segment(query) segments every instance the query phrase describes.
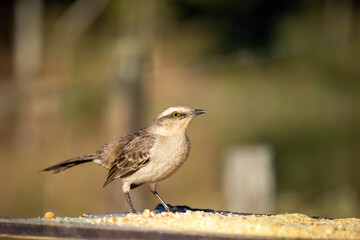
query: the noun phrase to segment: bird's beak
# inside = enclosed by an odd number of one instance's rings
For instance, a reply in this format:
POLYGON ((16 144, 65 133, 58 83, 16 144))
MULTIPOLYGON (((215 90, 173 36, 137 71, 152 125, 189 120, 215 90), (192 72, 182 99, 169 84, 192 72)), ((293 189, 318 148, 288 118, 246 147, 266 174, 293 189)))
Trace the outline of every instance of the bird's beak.
POLYGON ((199 115, 205 113, 206 113, 206 111, 201 109, 195 109, 195 110, 188 114, 187 116, 189 117, 199 115))

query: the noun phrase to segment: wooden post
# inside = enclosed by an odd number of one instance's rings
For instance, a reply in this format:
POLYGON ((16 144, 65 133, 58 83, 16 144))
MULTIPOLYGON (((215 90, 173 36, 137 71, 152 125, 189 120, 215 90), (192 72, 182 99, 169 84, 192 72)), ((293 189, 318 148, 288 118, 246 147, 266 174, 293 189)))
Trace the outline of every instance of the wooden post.
POLYGON ((273 153, 271 147, 264 145, 251 145, 247 146, 238 146, 230 148, 226 153, 224 162, 223 181, 223 187, 225 194, 226 201, 229 211, 253 213, 273 213, 275 209, 275 175, 273 167, 273 153))

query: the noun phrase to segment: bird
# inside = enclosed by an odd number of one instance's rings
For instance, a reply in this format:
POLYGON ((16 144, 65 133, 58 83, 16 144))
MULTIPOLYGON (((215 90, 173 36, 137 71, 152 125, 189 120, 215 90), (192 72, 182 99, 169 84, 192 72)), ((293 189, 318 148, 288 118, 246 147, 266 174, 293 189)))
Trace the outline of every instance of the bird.
POLYGON ((55 174, 70 168, 84 163, 93 162, 109 170, 107 178, 103 186, 104 187, 116 179, 122 180, 122 190, 132 213, 136 213, 135 209, 132 203, 129 192, 140 185, 147 184, 150 191, 156 196, 167 211, 171 211, 169 207, 156 191, 157 183, 171 176, 188 159, 190 152, 190 141, 187 135, 187 128, 194 117, 206 112, 205 110, 199 109, 195 109, 185 106, 171 106, 160 111, 152 122, 147 126, 103 145, 95 152, 69 159, 46 168, 40 171, 51 171, 55 174))

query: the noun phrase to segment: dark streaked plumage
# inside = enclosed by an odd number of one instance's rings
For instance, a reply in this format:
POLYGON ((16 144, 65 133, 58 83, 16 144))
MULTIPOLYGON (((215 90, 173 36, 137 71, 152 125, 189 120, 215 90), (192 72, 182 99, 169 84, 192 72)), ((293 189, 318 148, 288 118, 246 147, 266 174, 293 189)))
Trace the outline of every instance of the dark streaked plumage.
POLYGON ((133 139, 126 144, 122 150, 119 155, 112 164, 106 182, 104 183, 104 187, 112 181, 120 177, 125 177, 131 175, 142 167, 149 163, 150 159, 150 150, 154 145, 156 138, 142 130, 132 134, 133 139))

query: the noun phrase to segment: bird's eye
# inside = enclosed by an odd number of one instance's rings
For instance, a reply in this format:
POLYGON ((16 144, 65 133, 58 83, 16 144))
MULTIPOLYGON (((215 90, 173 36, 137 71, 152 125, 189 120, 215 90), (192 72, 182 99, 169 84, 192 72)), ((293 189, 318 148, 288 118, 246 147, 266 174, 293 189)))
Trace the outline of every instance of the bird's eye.
POLYGON ((173 118, 174 117, 178 117, 179 115, 179 113, 175 111, 175 112, 172 113, 173 118))

